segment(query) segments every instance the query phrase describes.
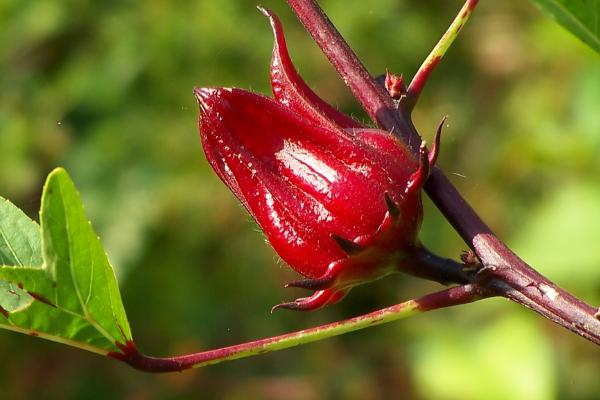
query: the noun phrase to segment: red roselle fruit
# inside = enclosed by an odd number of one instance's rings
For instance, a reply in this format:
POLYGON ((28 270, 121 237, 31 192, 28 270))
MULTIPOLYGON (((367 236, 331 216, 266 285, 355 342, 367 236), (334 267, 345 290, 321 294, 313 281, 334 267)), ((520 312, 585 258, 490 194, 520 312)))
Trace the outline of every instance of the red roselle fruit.
POLYGON ((282 259, 306 278, 286 285, 315 290, 312 296, 281 304, 274 307, 301 310, 312 310, 341 300, 353 286, 380 278, 394 271, 412 270, 424 251, 417 238, 422 218, 421 188, 437 155, 438 140, 429 154, 423 143, 418 161, 399 140, 387 131, 366 128, 360 123, 336 110, 316 95, 304 82, 296 71, 288 54, 280 22, 271 11, 260 9, 270 20, 275 38, 270 77, 275 99, 235 88, 196 88, 195 92, 201 111, 199 124, 203 148, 210 165, 260 225, 270 243, 282 259))

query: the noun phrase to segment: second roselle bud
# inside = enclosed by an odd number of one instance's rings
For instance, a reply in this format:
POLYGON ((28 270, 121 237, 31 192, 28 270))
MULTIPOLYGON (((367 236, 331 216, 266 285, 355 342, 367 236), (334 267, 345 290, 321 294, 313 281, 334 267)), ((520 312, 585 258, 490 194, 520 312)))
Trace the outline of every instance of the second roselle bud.
POLYGON ((393 99, 397 100, 401 99, 402 96, 406 95, 407 89, 402 75, 397 75, 390 73, 388 70, 385 75, 384 86, 388 93, 393 99))

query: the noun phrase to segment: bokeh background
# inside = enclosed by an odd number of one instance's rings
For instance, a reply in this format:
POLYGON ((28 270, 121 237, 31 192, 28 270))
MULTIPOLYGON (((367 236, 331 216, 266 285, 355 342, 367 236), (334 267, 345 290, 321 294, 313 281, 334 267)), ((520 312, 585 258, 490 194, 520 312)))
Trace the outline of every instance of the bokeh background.
MULTIPOLYGON (((366 312, 438 289, 437 285, 397 275, 356 289, 341 304, 313 313, 269 312, 271 305, 303 294, 281 286, 295 275, 280 263, 246 213, 211 171, 202 153, 197 132, 198 111, 192 93, 193 86, 238 86, 269 94, 268 70, 272 41, 268 20, 255 10, 255 1, 229 0, 162 1, 4 0, 0 1, 0 193, 37 219, 40 190, 47 173, 57 166, 66 166, 81 192, 87 212, 107 248, 118 275, 127 311, 140 349, 149 354, 170 355, 217 347, 300 329, 366 312)), ((521 255, 547 275, 591 303, 600 305, 600 57, 528 3, 503 0, 483 2, 432 78, 415 113, 415 122, 425 137, 430 139, 441 116, 450 115, 439 163, 482 217, 521 255)), ((598 348, 505 300, 490 300, 435 312, 302 347, 182 373, 158 376, 137 372, 113 360, 14 333, 0 331, 0 385, 2 398, 257 399, 591 399, 600 391, 598 348)), ((373 0, 357 2, 328 0, 321 3, 373 74, 391 71, 412 75, 461 5, 460 1, 373 0)), ((261 4, 277 11, 285 24, 291 55, 306 80, 325 98, 362 121, 367 118, 282 0, 261 0, 261 4)), ((466 247, 427 199, 422 241, 441 254, 456 257, 466 247)))

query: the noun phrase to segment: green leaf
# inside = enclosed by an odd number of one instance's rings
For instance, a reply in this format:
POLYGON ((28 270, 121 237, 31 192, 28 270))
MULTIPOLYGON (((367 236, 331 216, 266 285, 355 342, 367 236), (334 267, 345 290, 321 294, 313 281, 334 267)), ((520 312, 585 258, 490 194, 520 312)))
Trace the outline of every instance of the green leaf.
POLYGON ((122 303, 116 278, 101 243, 84 213, 80 198, 71 179, 63 169, 56 169, 49 175, 44 188, 40 213, 41 229, 41 252, 39 229, 35 223, 29 220, 13 205, 5 201, 0 208, 2 240, 0 244, 0 256, 4 265, 0 267, 0 304, 4 318, 0 317, 0 327, 33 335, 60 342, 101 354, 119 351, 117 343, 122 344, 132 340, 131 332, 122 303), (42 265, 40 255, 44 257, 42 265))
POLYGON ((40 229, 38 225, 30 219, 19 209, 7 200, 0 196, 0 265, 36 266, 41 267, 43 262, 42 257, 40 239, 40 229))
POLYGON ((532 0, 537 6, 557 20, 557 22, 567 29, 595 50, 600 53, 600 0, 532 0))
MULTIPOLYGON (((42 261, 39 225, 26 216, 23 212, 7 200, 0 197, 0 266, 35 266, 41 269, 42 261)), ((28 293, 12 283, 0 279, 0 311, 4 315, 22 310, 30 306, 34 299, 28 293)))

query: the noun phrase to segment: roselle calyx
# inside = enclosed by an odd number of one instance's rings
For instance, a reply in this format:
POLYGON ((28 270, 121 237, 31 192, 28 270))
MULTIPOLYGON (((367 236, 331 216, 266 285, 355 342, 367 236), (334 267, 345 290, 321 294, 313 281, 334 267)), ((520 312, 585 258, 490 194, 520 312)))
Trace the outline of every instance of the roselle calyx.
POLYGON ((236 88, 196 88, 195 94, 200 106, 199 126, 203 148, 210 165, 255 219, 273 248, 286 263, 306 278, 286 285, 315 290, 312 296, 277 305, 273 308, 312 310, 341 300, 353 286, 380 278, 413 262, 422 249, 417 237, 422 218, 421 189, 437 156, 438 144, 429 152, 422 144, 418 161, 399 140, 387 131, 367 128, 357 121, 340 113, 316 95, 304 82, 296 71, 288 54, 280 22, 271 11, 260 9, 270 20, 275 38, 271 70, 274 99, 236 88))

